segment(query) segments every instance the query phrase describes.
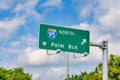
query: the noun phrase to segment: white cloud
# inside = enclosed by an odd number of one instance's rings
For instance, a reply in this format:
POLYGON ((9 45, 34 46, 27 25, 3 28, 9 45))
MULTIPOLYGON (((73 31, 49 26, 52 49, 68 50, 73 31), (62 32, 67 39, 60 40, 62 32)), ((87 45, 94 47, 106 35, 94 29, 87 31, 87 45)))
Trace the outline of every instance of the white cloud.
MULTIPOLYGON (((120 22, 120 9, 119 11, 120 7, 120 4, 119 6, 120 2, 120 1, 114 0, 110 0, 110 1, 106 3, 105 1, 100 1, 101 4, 100 5, 98 10, 102 10, 100 11, 105 13, 106 14, 102 14, 98 16, 98 21, 99 19, 100 23, 103 27, 103 29, 107 31, 111 34, 112 38, 112 42, 119 42, 120 36, 120 26, 119 28, 120 22)), ((97 13, 96 15, 98 15, 97 13)))
POLYGON ((80 11, 80 15, 79 18, 82 18, 80 17, 85 18, 89 16, 90 16, 90 11, 91 11, 93 7, 89 4, 87 6, 83 7, 84 8, 80 11))
POLYGON ((0 34, 2 34, 0 37, 0 41, 5 40, 3 39, 8 39, 10 36, 16 32, 18 32, 16 30, 21 26, 25 24, 24 19, 24 17, 19 17, 21 18, 16 17, 15 18, 8 20, 10 19, 6 19, 2 21, 0 19, 0 34))
POLYGON ((61 8, 63 5, 62 0, 48 0, 43 4, 42 3, 41 7, 54 7, 61 8))
POLYGON ((99 18, 100 22, 103 26, 108 27, 106 28, 110 30, 114 29, 120 29, 119 27, 120 23, 120 10, 118 9, 119 10, 114 9, 116 10, 111 10, 108 14, 104 15, 99 18), (111 28, 112 28, 113 29, 111 29, 111 28))
POLYGON ((39 79, 37 80, 41 79, 40 75, 39 74, 35 74, 35 72, 32 76, 32 80, 36 80, 39 79))
POLYGON ((120 7, 120 1, 118 0, 110 0, 106 2, 105 0, 97 0, 99 1, 94 0, 92 1, 86 1, 86 5, 85 3, 81 4, 80 5, 79 1, 72 1, 77 4, 77 10, 79 15, 81 19, 84 18, 82 19, 87 19, 87 17, 92 16, 94 17, 94 20, 92 19, 90 20, 94 21, 92 25, 91 27, 93 28, 92 26, 96 26, 97 27, 93 27, 95 28, 99 31, 103 32, 104 33, 109 33, 107 34, 109 38, 110 37, 114 35, 111 34, 114 34, 115 39, 116 37, 118 38, 120 37, 119 33, 120 35, 120 30, 119 32, 120 28, 119 26, 120 24, 120 9, 119 11, 120 7), (94 15, 91 15, 91 12, 94 12, 94 15), (99 30, 100 29, 102 30, 99 30))
POLYGON ((5 0, 0 0, 0 10, 4 10, 13 9, 16 4, 19 3, 23 3, 27 1, 25 0, 16 0, 18 1, 14 0, 9 0, 3 1, 5 0))
POLYGON ((3 47, 0 46, 0 54, 7 54, 5 55, 12 54, 17 54, 21 53, 22 50, 17 49, 13 48, 9 48, 3 47))
POLYGON ((77 12, 80 20, 85 19, 87 20, 89 17, 93 16, 93 11, 94 13, 95 6, 98 2, 98 0, 88 0, 84 1, 78 0, 72 0, 73 2, 74 7, 73 5, 74 9, 76 9, 77 12), (91 16, 91 14, 92 14, 92 15, 91 16))
POLYGON ((46 53, 44 50, 33 50, 32 48, 28 47, 23 54, 24 55, 20 55, 19 58, 19 60, 27 63, 31 65, 36 65, 41 64, 45 62, 46 62, 47 59, 46 58, 45 52, 46 53))
POLYGON ((99 0, 99 5, 95 10, 95 14, 96 20, 99 20, 97 21, 101 24, 100 25, 103 29, 105 31, 110 33, 113 39, 118 38, 119 40, 120 35, 117 34, 120 34, 120 30, 119 32, 120 28, 119 26, 120 24, 120 4, 119 6, 120 2, 119 0, 110 0, 107 2, 103 0, 99 0))
MULTIPOLYGON (((39 49, 35 49, 31 47, 28 47, 28 49, 27 47, 21 55, 19 55, 19 62, 24 64, 25 62, 26 65, 35 66, 41 65, 42 66, 50 64, 55 64, 60 62, 61 61, 59 57, 60 56, 55 55, 49 56, 47 55, 47 51, 45 50, 39 49)), ((51 54, 52 53, 53 55, 53 52, 50 51, 49 53, 51 54)))
POLYGON ((20 42, 16 41, 15 41, 11 43, 11 47, 18 48, 20 48, 21 44, 20 46, 20 42))
POLYGON ((11 5, 13 5, 13 2, 15 2, 13 7, 12 8, 13 9, 10 9, 10 13, 11 12, 16 14, 12 17, 10 19, 9 16, 4 17, 3 20, 0 20, 0 34, 4 34, 0 36, 0 41, 3 41, 9 38, 16 32, 17 32, 17 31, 21 26, 25 26, 27 24, 32 21, 32 22, 34 21, 36 23, 43 19, 44 18, 44 14, 39 14, 41 13, 36 12, 35 8, 36 4, 37 6, 38 0, 31 0, 23 1, 25 0, 19 1, 15 1, 16 0, 9 1, 10 0, 6 1, 1 1, 0 5, 1 4, 3 4, 7 6, 6 9, 9 8, 11 8, 10 6, 11 5), (9 4, 10 4, 9 7, 8 4, 9 4))
POLYGON ((120 46, 120 43, 118 42, 109 42, 108 48, 109 48, 108 52, 110 53, 108 54, 112 54, 119 55, 120 57, 120 48, 119 50, 120 46))
POLYGON ((5 43, 1 44, 0 49, 1 52, 0 53, 3 54, 16 54, 23 53, 23 51, 26 47, 30 46, 28 47, 38 47, 37 41, 38 42, 36 38, 34 38, 29 32, 27 35, 23 35, 17 40, 10 43, 5 43), (8 46, 10 47, 5 47, 8 46))
POLYGON ((46 80, 48 79, 51 80, 57 79, 55 80, 59 80, 63 79, 61 80, 65 79, 66 75, 66 67, 57 67, 53 66, 51 67, 42 67, 32 68, 33 80, 39 80, 37 79, 46 80), (46 78, 46 76, 47 76, 47 77, 46 78))
MULTIPOLYGON (((48 79, 49 78, 51 80, 55 79, 58 80, 63 77, 61 77, 65 72, 66 74, 66 69, 63 67, 59 67, 57 68, 53 67, 49 69, 46 76, 49 76, 43 79, 48 79), (51 75, 51 73, 52 73, 52 74, 51 75), (56 76, 53 76, 54 75, 56 76)), ((65 77, 65 76, 64 75, 64 77, 65 77)))
POLYGON ((10 0, 12 1, 6 0, 7 1, 1 0, 0 1, 0 10, 4 10, 9 9, 14 5, 12 3, 16 2, 14 1, 16 0, 10 0))
POLYGON ((20 18, 16 18, 18 17, 11 19, 13 20, 6 19, 2 21, 0 21, 0 26, 1 24, 0 29, 4 29, 9 31, 10 30, 14 30, 15 29, 19 26, 24 24, 24 17, 20 18))
POLYGON ((27 35, 23 35, 19 38, 20 39, 12 42, 11 42, 10 46, 13 48, 18 49, 23 49, 29 46, 30 47, 38 47, 38 46, 37 42, 38 43, 37 39, 33 37, 29 32, 27 35))
POLYGON ((20 46, 25 45, 23 46, 28 46, 31 47, 29 46, 36 47, 37 46, 37 42, 38 42, 36 38, 35 38, 29 33, 26 35, 21 36, 19 42, 21 43, 19 44, 23 44, 20 46))
POLYGON ((35 20, 33 21, 38 21, 43 20, 41 19, 45 16, 41 14, 37 12, 36 12, 35 8, 36 4, 37 6, 38 0, 28 0, 24 3, 18 3, 16 7, 14 8, 13 12, 15 12, 17 16, 21 16, 21 15, 25 16, 25 17, 27 21, 28 19, 30 20, 26 22, 29 22, 31 20, 31 21, 35 20))

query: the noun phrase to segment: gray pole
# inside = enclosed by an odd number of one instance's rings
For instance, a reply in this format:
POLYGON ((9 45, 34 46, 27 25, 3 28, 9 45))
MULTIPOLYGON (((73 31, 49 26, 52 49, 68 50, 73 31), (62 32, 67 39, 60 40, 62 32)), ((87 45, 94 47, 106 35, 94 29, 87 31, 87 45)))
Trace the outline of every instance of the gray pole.
POLYGON ((69 80, 69 54, 67 52, 66 55, 60 54, 66 58, 66 79, 69 80))
POLYGON ((103 59, 102 58, 103 62, 103 77, 102 75, 103 79, 104 80, 108 80, 108 41, 103 41, 102 44, 103 45, 102 50, 103 52, 102 57, 103 59))
POLYGON ((67 80, 69 80, 69 54, 67 52, 67 80))
POLYGON ((102 57, 103 69, 102 80, 108 80, 108 41, 102 41, 102 43, 98 43, 90 42, 90 45, 93 46, 98 47, 102 49, 102 57))

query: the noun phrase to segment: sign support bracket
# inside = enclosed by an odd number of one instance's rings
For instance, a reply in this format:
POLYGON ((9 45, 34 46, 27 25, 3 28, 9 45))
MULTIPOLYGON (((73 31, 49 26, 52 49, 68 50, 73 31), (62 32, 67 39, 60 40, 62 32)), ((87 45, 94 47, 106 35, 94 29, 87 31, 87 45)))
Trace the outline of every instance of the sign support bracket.
POLYGON ((73 55, 73 57, 76 58, 86 57, 88 54, 81 54, 80 56, 76 56, 74 52, 73 55))
POLYGON ((102 57, 103 69, 102 80, 108 80, 108 41, 101 41, 103 42, 99 43, 90 42, 90 46, 100 47, 98 48, 102 49, 102 57))
POLYGON ((49 55, 53 55, 58 54, 62 51, 59 49, 56 50, 56 53, 53 54, 49 54, 48 50, 46 50, 48 56, 49 55))

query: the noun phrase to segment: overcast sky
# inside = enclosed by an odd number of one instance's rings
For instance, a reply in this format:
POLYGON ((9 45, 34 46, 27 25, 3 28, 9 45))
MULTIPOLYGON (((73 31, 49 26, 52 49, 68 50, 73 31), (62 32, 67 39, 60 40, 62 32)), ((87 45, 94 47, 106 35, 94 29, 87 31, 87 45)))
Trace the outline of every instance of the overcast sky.
MULTIPOLYGON (((93 41, 98 43, 104 40, 108 40, 109 42, 109 55, 111 54, 120 55, 120 0, 66 0, 0 0, 0 67, 12 68, 17 67, 22 67, 26 70, 24 71, 30 73, 34 76, 32 76, 33 80, 38 80, 39 78, 42 80, 63 80, 66 76, 66 58, 62 55, 64 55, 68 54, 66 53, 49 56, 47 55, 46 51, 38 48, 39 27, 41 23, 48 24, 57 25, 65 27, 69 27, 78 29, 89 30, 90 32, 90 41, 93 41)), ((73 58, 73 53, 68 53, 69 54, 70 70, 69 68, 70 75, 74 74, 78 74, 82 71, 89 71, 87 72, 93 71, 96 66, 101 62, 102 62, 102 53, 101 49, 94 47, 90 47, 90 54, 86 57, 77 58, 77 59, 73 58)), ((50 52, 48 53, 56 53, 54 52, 48 51, 50 52)))

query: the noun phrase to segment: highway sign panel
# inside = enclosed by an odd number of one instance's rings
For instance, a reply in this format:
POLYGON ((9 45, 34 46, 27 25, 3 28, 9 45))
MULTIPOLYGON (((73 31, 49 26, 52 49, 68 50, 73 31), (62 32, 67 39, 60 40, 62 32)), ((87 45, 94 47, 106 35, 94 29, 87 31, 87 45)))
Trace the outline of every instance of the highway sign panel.
POLYGON ((43 49, 54 50, 60 49, 62 51, 66 52, 81 53, 79 54, 89 53, 90 42, 90 38, 89 35, 90 35, 89 31, 76 29, 63 27, 59 26, 56 26, 44 24, 40 24, 39 40, 39 48, 43 49))

